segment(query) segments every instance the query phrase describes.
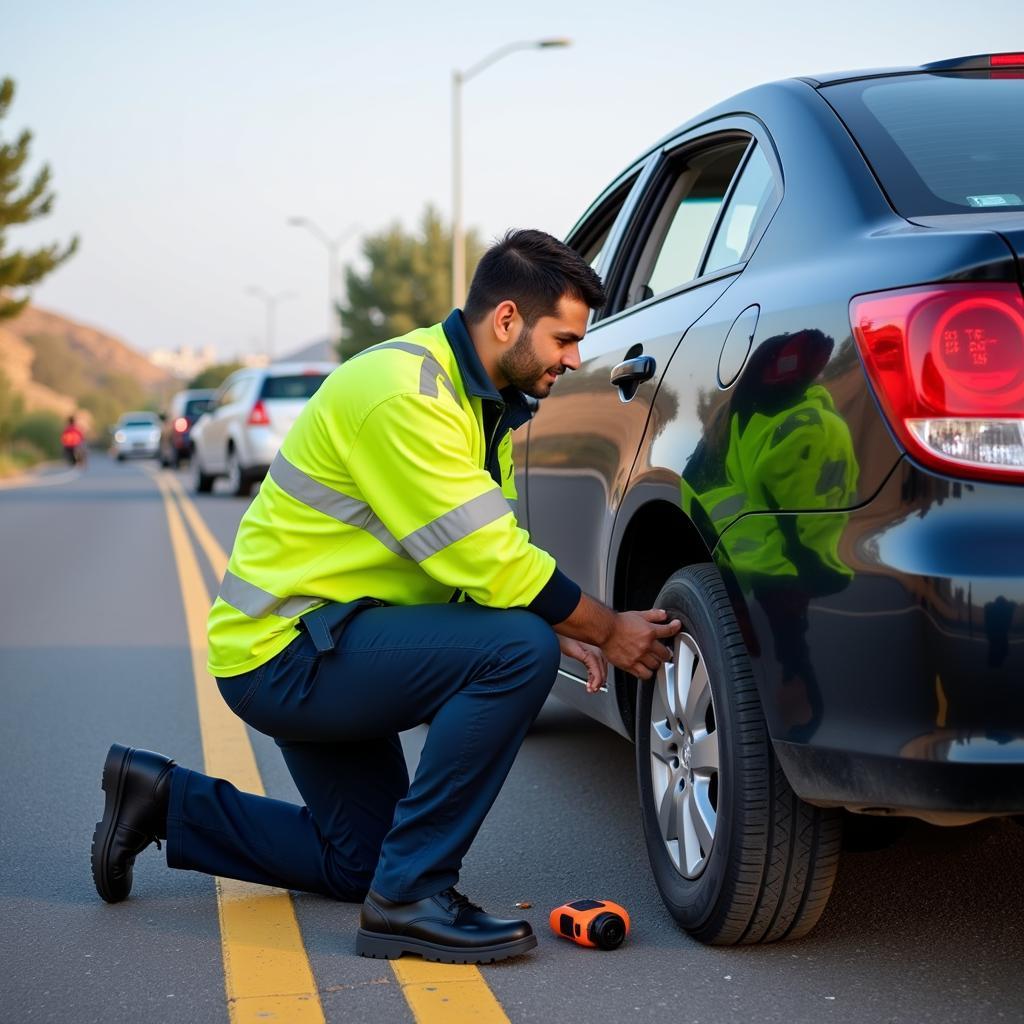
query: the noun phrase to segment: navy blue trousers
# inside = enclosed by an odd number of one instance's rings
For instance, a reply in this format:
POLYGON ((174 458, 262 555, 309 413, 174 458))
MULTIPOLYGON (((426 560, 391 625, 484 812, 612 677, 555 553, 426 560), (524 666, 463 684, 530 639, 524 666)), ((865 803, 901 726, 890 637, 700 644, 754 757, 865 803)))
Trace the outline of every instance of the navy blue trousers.
POLYGON ((222 695, 234 712, 253 728, 276 739, 305 807, 242 792, 230 783, 179 767, 173 772, 167 831, 168 865, 360 902, 370 886, 390 900, 405 902, 428 897, 455 883, 464 857, 504 781, 528 729, 553 685, 559 661, 558 639, 547 623, 528 611, 488 609, 467 603, 425 606, 369 608, 352 617, 329 652, 321 654, 305 633, 271 661, 244 675, 217 681, 222 695), (414 780, 409 781, 398 733, 426 722, 430 725, 414 780))

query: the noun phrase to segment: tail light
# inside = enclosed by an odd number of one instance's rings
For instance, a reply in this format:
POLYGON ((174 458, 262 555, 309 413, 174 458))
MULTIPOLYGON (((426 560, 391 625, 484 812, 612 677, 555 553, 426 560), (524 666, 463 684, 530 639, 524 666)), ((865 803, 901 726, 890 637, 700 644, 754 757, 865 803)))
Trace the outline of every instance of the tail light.
POLYGON ((270 419, 262 400, 258 400, 253 407, 247 421, 248 425, 253 426, 270 426, 270 419))
POLYGON ((1002 481, 1024 481, 1024 298, 1019 287, 1011 284, 953 284, 915 288, 858 296, 850 302, 851 324, 868 376, 890 425, 911 454, 928 466, 956 475, 1002 481))
POLYGON ((173 427, 177 433, 183 433, 188 429, 189 425, 187 418, 183 417, 179 417, 174 420, 173 427))

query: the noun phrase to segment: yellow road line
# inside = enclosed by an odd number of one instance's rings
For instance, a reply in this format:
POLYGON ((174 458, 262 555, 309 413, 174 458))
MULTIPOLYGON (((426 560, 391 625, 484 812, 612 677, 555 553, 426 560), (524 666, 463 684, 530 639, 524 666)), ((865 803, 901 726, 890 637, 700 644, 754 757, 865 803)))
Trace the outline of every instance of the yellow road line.
POLYGON ((228 557, 211 532, 192 502, 186 495, 180 481, 175 475, 168 473, 161 476, 172 488, 179 500, 179 504, 184 515, 211 567, 214 575, 218 580, 222 579, 227 567, 228 557))
MULTIPOLYGON (((325 1020, 316 984, 288 891, 227 879, 216 879, 228 1011, 232 1024, 255 1024, 272 1020, 320 1024, 325 1020)), ((199 567, 165 475, 155 476, 162 493, 182 593, 192 661, 206 773, 229 780, 242 789, 262 796, 265 792, 243 722, 232 714, 220 697, 213 680, 206 671, 206 615, 210 602, 199 567)))
MULTIPOLYGON (((418 1024, 460 1024, 471 1021, 475 1024, 509 1024, 509 1019, 476 965, 446 965, 427 962, 415 957, 404 957, 389 963, 418 1024)), ((221 578, 229 560, 213 536, 176 477, 169 473, 159 476, 174 492, 216 576, 221 578)), ((200 647, 205 652, 205 619, 200 647)), ((213 682, 206 676, 212 689, 213 682)), ((248 742, 243 730, 243 738, 248 742)))

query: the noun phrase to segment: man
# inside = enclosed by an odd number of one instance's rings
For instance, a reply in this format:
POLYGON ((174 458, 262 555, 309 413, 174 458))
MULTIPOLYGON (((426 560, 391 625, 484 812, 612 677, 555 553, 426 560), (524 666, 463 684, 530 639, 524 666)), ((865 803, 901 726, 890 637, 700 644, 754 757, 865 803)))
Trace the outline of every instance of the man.
POLYGON ((561 652, 585 663, 592 692, 604 682, 605 660, 646 679, 671 655, 661 641, 680 628, 660 611, 615 613, 584 594, 516 524, 511 432, 531 416, 526 395, 543 399, 566 369, 576 369, 589 310, 605 302, 600 280, 575 252, 542 231, 517 231, 488 250, 474 276, 464 314, 362 352, 332 374, 304 409, 240 525, 229 567, 209 619, 209 668, 232 711, 277 742, 306 807, 241 793, 229 783, 184 769, 159 754, 113 745, 104 768, 105 811, 93 841, 93 874, 101 897, 114 903, 129 895, 133 858, 153 841, 166 838, 168 865, 363 902, 357 952, 390 959, 408 952, 450 962, 493 961, 522 953, 537 944, 528 922, 492 918, 454 889, 461 863, 553 683, 561 652), (397 733, 427 721, 430 727, 411 786, 397 733))
POLYGON ((64 428, 61 435, 61 443, 68 463, 73 466, 84 461, 84 453, 81 448, 84 442, 84 435, 75 422, 75 418, 72 414, 68 419, 67 424, 64 428))

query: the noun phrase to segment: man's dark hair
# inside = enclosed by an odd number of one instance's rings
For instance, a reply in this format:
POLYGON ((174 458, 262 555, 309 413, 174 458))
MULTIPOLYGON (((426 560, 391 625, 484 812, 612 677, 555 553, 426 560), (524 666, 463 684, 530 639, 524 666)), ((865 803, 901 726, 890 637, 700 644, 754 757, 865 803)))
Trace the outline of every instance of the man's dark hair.
POLYGON ((515 302, 527 328, 532 327, 540 317, 555 315, 559 301, 565 294, 584 302, 591 308, 600 308, 606 301, 601 279, 579 254, 556 238, 540 230, 510 230, 483 255, 473 276, 464 311, 467 323, 477 323, 499 304, 507 299, 515 302))

